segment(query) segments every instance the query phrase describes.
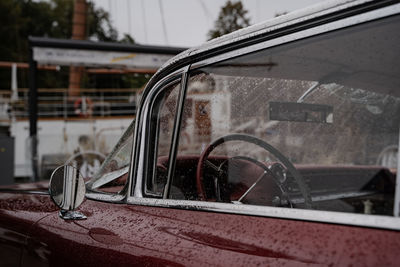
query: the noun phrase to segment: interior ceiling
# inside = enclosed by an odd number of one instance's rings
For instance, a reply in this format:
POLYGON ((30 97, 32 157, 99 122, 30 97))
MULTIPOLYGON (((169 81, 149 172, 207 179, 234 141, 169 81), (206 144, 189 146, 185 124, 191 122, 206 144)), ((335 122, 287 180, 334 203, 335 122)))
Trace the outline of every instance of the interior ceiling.
POLYGON ((364 89, 400 97, 400 67, 397 67, 400 63, 400 15, 348 28, 328 33, 283 45, 221 63, 213 67, 211 72, 226 75, 251 76, 298 80, 318 81, 322 83, 336 83, 351 87, 364 89))

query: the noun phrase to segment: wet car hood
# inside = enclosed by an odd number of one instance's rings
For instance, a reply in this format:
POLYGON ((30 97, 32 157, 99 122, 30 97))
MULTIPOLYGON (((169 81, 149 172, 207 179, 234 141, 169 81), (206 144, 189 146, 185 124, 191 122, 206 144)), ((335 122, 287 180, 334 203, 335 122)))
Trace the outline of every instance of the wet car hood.
POLYGON ((43 180, 45 181, 41 181, 32 183, 22 183, 10 185, 4 185, 0 186, 0 193, 4 192, 9 193, 35 193, 48 194, 48 189, 49 181, 47 180, 43 180))

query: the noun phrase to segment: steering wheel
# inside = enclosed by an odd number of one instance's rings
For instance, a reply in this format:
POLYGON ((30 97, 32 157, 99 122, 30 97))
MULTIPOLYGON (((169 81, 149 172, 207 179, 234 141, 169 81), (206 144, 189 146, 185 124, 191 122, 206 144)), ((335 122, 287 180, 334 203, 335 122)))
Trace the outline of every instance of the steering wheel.
POLYGON ((199 199, 204 201, 208 199, 207 198, 205 192, 203 175, 204 165, 208 157, 213 150, 218 146, 226 142, 233 141, 243 141, 254 144, 264 149, 270 153, 280 161, 287 169, 293 176, 297 184, 304 199, 305 207, 311 210, 311 196, 308 188, 305 183, 303 178, 301 175, 293 165, 284 155, 271 145, 264 141, 256 137, 250 135, 244 134, 230 134, 221 137, 215 140, 208 145, 204 150, 200 156, 199 161, 197 167, 196 178, 197 188, 199 199))

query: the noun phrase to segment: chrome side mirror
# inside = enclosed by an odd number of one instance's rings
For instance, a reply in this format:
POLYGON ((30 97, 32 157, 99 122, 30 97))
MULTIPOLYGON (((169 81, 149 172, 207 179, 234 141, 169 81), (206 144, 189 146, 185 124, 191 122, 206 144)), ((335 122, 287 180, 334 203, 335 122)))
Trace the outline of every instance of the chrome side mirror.
POLYGON ((85 197, 85 190, 86 192, 85 184, 83 178, 78 169, 72 166, 67 165, 63 165, 55 169, 52 174, 50 179, 49 188, 49 193, 53 201, 60 209, 59 214, 61 218, 68 220, 86 219, 87 217, 81 213, 74 210, 79 207, 83 201, 85 197))

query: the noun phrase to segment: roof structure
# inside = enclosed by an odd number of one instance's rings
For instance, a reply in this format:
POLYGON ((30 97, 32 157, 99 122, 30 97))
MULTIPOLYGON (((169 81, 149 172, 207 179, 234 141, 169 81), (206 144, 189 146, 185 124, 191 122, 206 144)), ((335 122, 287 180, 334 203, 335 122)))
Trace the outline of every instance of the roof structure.
POLYGON ((115 68, 126 68, 151 69, 156 70, 166 62, 173 56, 185 50, 187 48, 159 46, 144 45, 136 44, 127 44, 108 42, 97 42, 82 40, 56 39, 52 38, 29 37, 29 43, 33 53, 33 60, 41 64, 75 66, 85 66, 115 68))
MULTIPOLYGON (((173 57, 162 66, 153 77, 152 80, 156 80, 159 73, 161 73, 172 68, 182 66, 179 63, 185 64, 188 60, 195 58, 203 58, 213 54, 220 54, 225 51, 227 52, 235 49, 239 46, 243 46, 243 42, 257 42, 261 38, 275 38, 287 34, 286 30, 293 31, 294 27, 302 28, 309 27, 313 24, 317 25, 328 17, 337 19, 341 17, 345 17, 354 14, 359 9, 365 12, 364 7, 370 5, 369 8, 380 5, 383 6, 394 2, 392 1, 356 0, 330 0, 302 9, 268 20, 211 40, 198 47, 191 48, 173 57)), ((151 86, 152 82, 151 80, 148 85, 151 86)))
POLYGON ((50 38, 36 37, 30 36, 28 39, 31 46, 36 47, 45 47, 62 48, 77 49, 88 50, 111 51, 127 52, 144 53, 164 54, 175 55, 183 51, 188 48, 177 47, 161 46, 146 45, 136 44, 130 44, 110 42, 99 42, 84 40, 60 39, 54 38, 50 38))

